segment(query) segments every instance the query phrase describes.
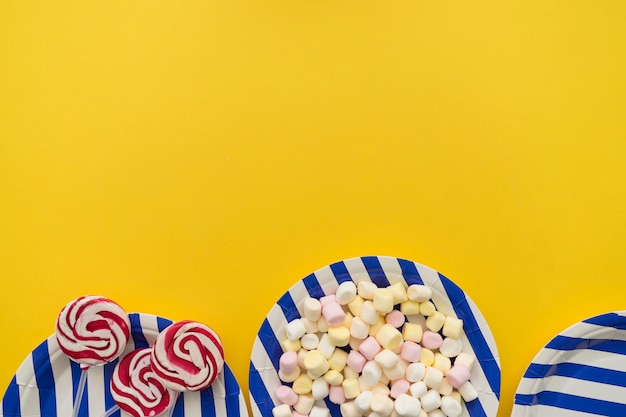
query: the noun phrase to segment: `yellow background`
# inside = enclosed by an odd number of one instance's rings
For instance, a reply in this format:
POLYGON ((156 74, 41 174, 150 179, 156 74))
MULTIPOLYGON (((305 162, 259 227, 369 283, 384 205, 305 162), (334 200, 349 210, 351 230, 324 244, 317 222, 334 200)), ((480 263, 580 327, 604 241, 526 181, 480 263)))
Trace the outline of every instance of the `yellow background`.
POLYGON ((50 1, 4 0, 0 4, 0 384, 5 387, 27 353, 52 332, 57 313, 66 302, 82 294, 102 294, 119 302, 127 310, 206 322, 221 334, 229 363, 246 393, 249 356, 256 331, 273 303, 292 283, 326 264, 357 255, 389 255, 407 258, 438 269, 462 287, 479 306, 497 339, 503 376, 500 417, 509 416, 515 389, 529 361, 554 334, 586 317, 626 307, 626 1, 505 1, 357 0, 50 1))

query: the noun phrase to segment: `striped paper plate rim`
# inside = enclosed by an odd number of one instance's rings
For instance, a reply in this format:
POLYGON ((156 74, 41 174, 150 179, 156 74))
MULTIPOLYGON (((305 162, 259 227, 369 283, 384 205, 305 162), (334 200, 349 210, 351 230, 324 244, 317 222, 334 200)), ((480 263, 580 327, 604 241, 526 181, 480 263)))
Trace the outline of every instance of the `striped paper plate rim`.
MULTIPOLYGON (((301 316, 303 302, 308 296, 316 298, 335 292, 340 283, 351 280, 357 283, 366 280, 374 282, 377 286, 382 287, 398 282, 404 282, 408 285, 415 284, 425 284, 433 290, 432 300, 439 311, 445 314, 463 319, 465 332, 462 339, 464 351, 474 354, 478 360, 471 372, 471 381, 479 393, 478 399, 467 403, 464 407, 462 416, 481 417, 495 417, 499 404, 501 375, 498 353, 494 339, 484 318, 472 300, 453 282, 429 267, 404 259, 380 256, 370 256, 344 260, 322 268, 299 281, 286 292, 273 307, 263 322, 254 343, 250 361, 249 382, 252 413, 255 417, 271 417, 273 407, 279 404, 274 392, 281 384, 278 377, 279 359, 282 352, 280 341, 285 338, 284 334, 286 323, 301 316)), ((326 404, 333 417, 341 417, 339 407, 326 400, 326 404)))
MULTIPOLYGON (((76 395, 81 373, 80 365, 70 360, 60 349, 55 335, 52 335, 31 352, 21 365, 12 379, 0 404, 0 416, 9 417, 67 417, 72 415, 73 402, 76 395)), ((180 395, 173 411, 173 417, 244 417, 248 415, 243 395, 235 378, 226 364, 222 373, 210 387, 198 392, 187 392, 180 395)), ((115 404, 110 392, 109 381, 119 358, 109 364, 89 369, 78 417, 100 417, 115 404)), ((159 332, 172 324, 170 320, 148 314, 130 313, 129 317, 131 324, 131 339, 121 357, 138 348, 152 346, 159 332)), ((117 410, 111 417, 131 417, 127 413, 117 410)))
POLYGON ((537 355, 527 369, 516 391, 512 417, 545 417, 550 416, 577 417, 598 415, 605 416, 626 416, 626 311, 619 311, 596 316, 575 324, 552 339, 537 355))

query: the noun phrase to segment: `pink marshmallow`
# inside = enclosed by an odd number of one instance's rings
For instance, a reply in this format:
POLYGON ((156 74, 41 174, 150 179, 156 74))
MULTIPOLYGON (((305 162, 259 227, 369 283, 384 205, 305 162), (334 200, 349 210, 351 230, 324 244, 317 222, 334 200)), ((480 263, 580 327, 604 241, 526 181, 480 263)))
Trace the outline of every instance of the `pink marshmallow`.
POLYGON ((396 328, 399 328, 403 325, 405 321, 405 316, 403 313, 398 310, 393 310, 385 316, 385 321, 389 324, 396 328))
POLYGON ((373 360, 376 355, 381 351, 381 347, 378 341, 374 337, 370 336, 361 343, 359 347, 359 351, 363 356, 369 360, 373 360))
POLYGON ((328 323, 328 324, 332 326, 336 326, 342 323, 346 319, 346 315, 340 304, 336 302, 330 302, 322 307, 322 314, 328 323))
POLYGON ((297 402, 298 398, 298 394, 294 392, 292 388, 285 385, 280 385, 276 390, 276 397, 284 404, 292 406, 297 402))
POLYGON ((289 352, 286 352, 282 354, 279 360, 279 369, 285 374, 289 374, 296 370, 297 365, 298 367, 297 360, 297 354, 294 350, 289 352))
POLYGON ((362 354, 355 350, 351 350, 347 358, 347 365, 354 370, 358 372, 361 372, 367 360, 362 354))
POLYGON ((344 403, 346 399, 344 391, 342 386, 341 385, 338 385, 334 386, 330 386, 329 389, 329 399, 332 403, 337 404, 339 405, 344 403))
POLYGON ((403 379, 399 379, 394 382, 393 383, 391 387, 390 394, 392 398, 397 399, 400 395, 405 394, 409 391, 410 385, 410 384, 407 380, 403 379))
POLYGON ((411 341, 405 341, 402 346, 402 349, 400 354, 401 358, 407 361, 412 363, 419 362, 420 357, 422 348, 419 344, 411 341))
POLYGON ((421 345, 426 348, 433 350, 434 349, 438 349, 442 345, 443 341, 442 336, 438 333, 430 331, 425 331, 422 336, 421 345))
POLYGON ((336 295, 334 294, 331 294, 324 296, 319 299, 321 306, 323 307, 328 304, 337 302, 336 299, 336 295))
POLYGON ((466 366, 459 364, 453 366, 450 370, 447 371, 445 376, 447 380, 453 387, 458 389, 470 379, 470 372, 466 366))

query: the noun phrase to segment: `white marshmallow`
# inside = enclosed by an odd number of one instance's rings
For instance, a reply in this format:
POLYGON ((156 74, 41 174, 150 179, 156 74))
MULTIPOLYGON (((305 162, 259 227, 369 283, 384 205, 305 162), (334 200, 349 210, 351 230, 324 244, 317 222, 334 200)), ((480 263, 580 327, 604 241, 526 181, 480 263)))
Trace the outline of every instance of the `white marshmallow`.
POLYGON ((402 282, 397 282, 388 287, 392 290, 393 296, 393 301, 394 305, 396 304, 400 304, 408 300, 406 289, 403 284, 402 282))
POLYGON ((423 381, 418 381, 412 384, 411 383, 409 390, 412 396, 417 398, 421 398, 428 390, 427 386, 426 385, 423 381))
POLYGON ((357 289, 358 295, 367 300, 372 300, 374 295, 374 291, 378 288, 375 284, 369 281, 360 281, 357 285, 357 289))
POLYGON ((376 355, 374 359, 379 366, 389 369, 395 367, 399 362, 399 356, 388 349, 384 349, 376 355))
POLYGON ((478 397, 478 393, 472 384, 468 381, 460 387, 458 388, 458 392, 460 393, 463 398, 464 402, 469 402, 477 398, 478 397))
POLYGON ((347 281, 340 284, 335 293, 336 297, 336 301, 341 305, 346 305, 350 303, 355 297, 357 292, 357 288, 353 281, 347 281))
POLYGON ((420 400, 416 398, 406 394, 401 394, 395 401, 394 407, 399 416, 404 417, 419 417, 421 410, 421 405, 420 400))
POLYGON ((394 303, 393 292, 391 288, 387 287, 388 288, 377 288, 374 292, 373 304, 375 308, 378 312, 382 314, 386 314, 392 311, 394 307, 394 303))
POLYGON ((386 395, 379 395, 375 394, 372 398, 370 403, 370 407, 372 411, 378 414, 383 417, 388 417, 391 413, 394 408, 394 401, 386 395))
POLYGON ((453 338, 458 339, 462 336, 463 330, 463 320, 453 317, 447 316, 444 322, 442 332, 444 336, 453 338))
POLYGON ((374 396, 378 395, 389 396, 390 394, 390 389, 387 383, 380 382, 370 389, 372 390, 371 391, 374 396))
POLYGON ((415 362, 417 363, 412 363, 407 366, 406 371, 406 379, 410 382, 414 382, 421 381, 425 374, 426 366, 420 362, 415 362))
POLYGON ((314 405, 311 410, 309 414, 309 417, 331 417, 330 412, 326 406, 314 405))
POLYGON ((412 284, 414 285, 409 286, 407 290, 407 296, 409 300, 419 302, 425 302, 429 300, 432 296, 432 290, 428 287, 424 285, 416 284, 412 284))
POLYGON ((443 395, 447 395, 449 396, 452 392, 454 388, 448 381, 447 378, 444 377, 440 386, 437 391, 443 396, 443 395))
POLYGON ((361 376, 370 388, 375 385, 379 382, 382 375, 382 370, 378 364, 374 361, 368 361, 364 366, 362 371, 361 376))
POLYGON ((323 354, 326 358, 330 358, 336 348, 330 341, 327 333, 323 334, 318 345, 317 350, 318 350, 323 353, 323 354))
POLYGON ((303 315, 309 320, 315 322, 320 319, 322 309, 321 304, 318 299, 312 298, 308 298, 304 300, 303 309, 303 315))
POLYGON ((313 381, 312 388, 312 395, 315 400, 321 400, 325 398, 329 395, 329 384, 322 378, 318 378, 313 381))
POLYGON ((455 360, 455 365, 462 365, 466 367, 467 369, 471 370, 475 362, 475 358, 471 355, 467 353, 463 352, 462 352, 457 355, 457 356, 455 360))
POLYGON ((422 407, 426 412, 430 412, 440 407, 441 403, 441 398, 439 393, 435 389, 431 389, 421 396, 420 399, 422 407))
POLYGON ((427 414, 427 417, 446 417, 446 415, 439 409, 437 409, 427 414))
POLYGON ((351 323, 350 330, 350 334, 355 338, 360 339, 364 339, 368 336, 369 330, 369 325, 362 321, 361 317, 354 317, 351 323))
POLYGON ((438 332, 442 327, 445 321, 446 317, 443 313, 437 311, 432 314, 426 319, 426 327, 432 331, 434 332, 438 332))
POLYGON ((315 400, 311 394, 303 394, 299 395, 298 399, 293 407, 295 411, 301 414, 308 414, 311 410, 314 404, 315 400))
POLYGON ((460 403, 455 399, 449 396, 443 396, 441 399, 441 404, 440 409, 446 416, 451 417, 457 417, 461 415, 462 411, 462 407, 460 403))
POLYGON ((280 404, 282 405, 276 406, 272 409, 272 415, 275 417, 291 417, 292 415, 291 408, 289 405, 285 404, 280 404))
POLYGON ((435 368, 431 367, 427 367, 423 380, 427 387, 437 389, 441 386, 443 379, 444 374, 439 370, 435 368))
POLYGON ((364 413, 370 411, 370 405, 373 395, 371 391, 362 391, 356 398, 354 402, 355 407, 359 412, 364 413))
POLYGON ((304 317, 300 319, 304 325, 305 327, 306 333, 316 333, 319 331, 317 323, 317 321, 312 321, 308 319, 304 317))
POLYGON ((389 380, 393 381, 404 377, 405 375, 405 368, 404 368, 399 364, 392 368, 385 368, 383 369, 383 373, 389 380))
POLYGON ((316 349, 319 344, 319 337, 314 333, 308 333, 304 335, 303 335, 301 339, 301 347, 307 350, 311 350, 316 349))
POLYGON ((360 417, 363 415, 356 408, 353 401, 349 401, 344 403, 340 405, 340 410, 342 417, 360 417))
POLYGON ((360 317, 363 322, 369 325, 375 324, 378 319, 379 314, 374 305, 372 301, 366 300, 363 304, 361 308, 360 317))
POLYGON ((443 341, 443 342, 439 349, 440 353, 450 358, 456 357, 462 350, 462 342, 458 339, 452 338, 447 336, 443 341))

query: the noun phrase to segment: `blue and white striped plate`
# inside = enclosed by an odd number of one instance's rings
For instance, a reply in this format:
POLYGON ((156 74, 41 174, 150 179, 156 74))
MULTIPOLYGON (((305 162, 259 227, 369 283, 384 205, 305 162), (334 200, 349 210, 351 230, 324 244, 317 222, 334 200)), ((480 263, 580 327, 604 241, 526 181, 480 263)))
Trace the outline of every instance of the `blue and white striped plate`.
POLYGON ((538 417, 557 416, 561 417, 604 416, 626 416, 626 311, 619 311, 596 316, 575 324, 559 334, 540 351, 527 369, 517 389, 512 417, 538 417))
MULTIPOLYGON (((462 340, 464 351, 474 354, 478 360, 471 372, 471 381, 479 393, 478 399, 467 403, 463 410, 463 416, 480 417, 495 417, 499 404, 501 375, 498 354, 494 339, 485 320, 476 306, 459 287, 435 270, 411 261, 392 257, 362 257, 344 260, 325 267, 304 278, 293 286, 281 297, 268 314, 261 327, 254 342, 250 363, 249 382, 252 412, 255 417, 271 417, 273 407, 279 404, 274 392, 281 384, 278 377, 279 359, 282 353, 280 343, 285 337, 285 327, 288 322, 301 316, 304 301, 308 296, 316 298, 335 292, 340 283, 351 280, 357 283, 366 280, 374 282, 377 286, 382 287, 398 282, 404 282, 408 285, 415 284, 425 284, 433 290, 432 300, 440 312, 463 319, 465 333, 462 340)), ((341 417, 339 407, 326 401, 333 417, 341 417)))
MULTIPOLYGON (((52 335, 31 352, 21 365, 10 383, 0 404, 0 417, 67 417, 72 415, 73 402, 79 383, 81 371, 80 366, 71 360, 60 350, 55 335, 52 335)), ((173 412, 173 417, 247 417, 247 411, 243 395, 231 370, 225 365, 223 372, 209 388, 198 392, 187 392, 180 395, 173 412)), ((78 417, 100 417, 115 404, 110 392, 109 382, 115 366, 119 359, 108 364, 89 369, 78 417)), ((148 314, 132 313, 129 317, 131 324, 131 339, 121 357, 137 348, 152 346, 160 331, 170 325, 172 321, 148 314)), ((117 410, 111 417, 130 417, 127 413, 117 410)))

